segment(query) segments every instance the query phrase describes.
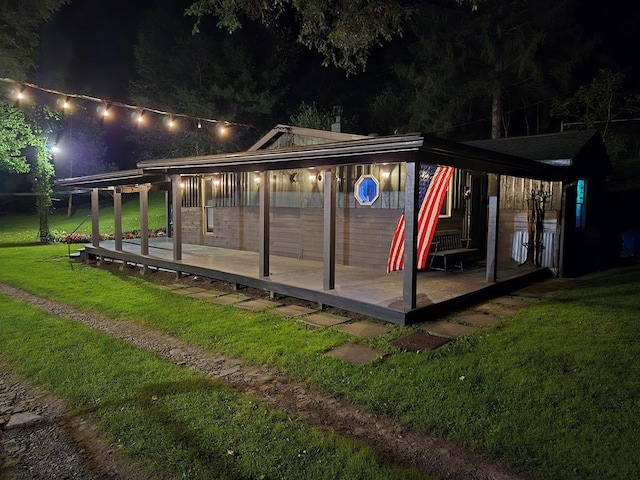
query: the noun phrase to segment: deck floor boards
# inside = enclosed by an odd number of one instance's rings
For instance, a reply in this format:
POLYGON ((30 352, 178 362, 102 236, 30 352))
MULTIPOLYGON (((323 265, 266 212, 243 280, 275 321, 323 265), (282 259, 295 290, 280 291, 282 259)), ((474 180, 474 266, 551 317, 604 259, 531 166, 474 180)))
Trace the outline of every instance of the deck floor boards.
MULTIPOLYGON (((302 296, 301 291, 315 292, 330 300, 334 299, 338 306, 346 303, 363 304, 361 313, 367 310, 366 306, 375 306, 383 315, 373 315, 388 321, 383 312, 389 312, 389 317, 404 314, 402 305, 403 291, 403 276, 401 271, 388 274, 384 271, 336 264, 335 289, 327 291, 323 288, 323 262, 270 255, 270 274, 268 278, 259 278, 259 256, 257 252, 243 251, 217 247, 187 244, 182 244, 182 261, 173 261, 173 244, 171 238, 149 238, 149 255, 141 257, 139 240, 123 240, 122 251, 115 252, 115 241, 102 241, 98 250, 90 245, 86 247, 89 253, 123 258, 127 261, 156 266, 153 260, 159 260, 165 265, 175 266, 174 270, 187 272, 194 267, 208 271, 210 278, 220 279, 222 274, 230 274, 245 280, 248 286, 252 286, 252 282, 274 287, 273 291, 286 291, 288 287, 298 293, 290 296, 302 296)), ((487 282, 484 268, 478 268, 445 275, 436 271, 423 271, 418 273, 417 291, 418 309, 440 304, 486 289, 493 284, 487 282)), ((525 274, 533 270, 520 268, 513 273, 525 274)), ((301 298, 306 301, 313 298, 301 298)))

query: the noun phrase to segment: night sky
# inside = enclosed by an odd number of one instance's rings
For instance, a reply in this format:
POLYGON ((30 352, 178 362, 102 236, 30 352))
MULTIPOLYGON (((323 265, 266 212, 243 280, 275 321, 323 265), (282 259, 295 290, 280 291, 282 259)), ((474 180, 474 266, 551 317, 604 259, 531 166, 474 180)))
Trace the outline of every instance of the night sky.
MULTIPOLYGON (((41 30, 41 45, 37 71, 29 79, 38 85, 73 93, 78 93, 130 104, 127 92, 131 81, 135 78, 133 48, 137 40, 137 27, 146 10, 156 4, 158 0, 74 0, 68 5, 63 6, 41 30)), ((578 72, 585 84, 595 75, 596 65, 610 66, 625 73, 635 91, 640 91, 640 77, 637 60, 640 54, 640 44, 635 37, 640 26, 640 3, 635 0, 584 0, 580 7, 580 22, 600 45, 578 72)), ((316 91, 339 100, 340 96, 357 95, 366 88, 375 90, 374 79, 382 78, 388 66, 374 55, 371 59, 366 73, 344 81, 328 80, 326 89, 316 91)), ((105 132, 111 160, 116 162, 129 155, 128 144, 121 142, 124 134, 118 125, 112 125, 105 132)), ((310 62, 320 63, 320 57, 312 54, 310 62)), ((182 0, 185 9, 191 2, 182 0)), ((284 120, 274 117, 274 124, 284 120)), ((316 98, 308 98, 309 103, 316 98)), ((395 40, 396 47, 400 40, 395 40)))

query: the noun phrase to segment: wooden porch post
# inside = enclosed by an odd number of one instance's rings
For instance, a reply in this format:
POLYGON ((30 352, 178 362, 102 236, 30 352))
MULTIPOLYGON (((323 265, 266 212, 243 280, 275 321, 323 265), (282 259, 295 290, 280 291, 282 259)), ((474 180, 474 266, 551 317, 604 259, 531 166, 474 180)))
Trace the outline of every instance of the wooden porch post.
POLYGON ((416 307, 417 266, 416 261, 417 225, 418 209, 418 192, 419 170, 419 163, 413 162, 409 162, 406 166, 405 210, 405 228, 404 251, 403 288, 403 307, 406 312, 416 307))
POLYGON ((149 251, 148 218, 148 196, 149 184, 141 184, 139 187, 140 218, 141 255, 148 255, 149 251))
POLYGON ((327 169, 323 171, 324 179, 324 215, 323 238, 323 286, 324 290, 330 290, 335 288, 336 244, 336 202, 335 173, 335 169, 327 169))
POLYGON ((99 247, 100 242, 99 225, 99 190, 96 188, 92 188, 91 193, 91 203, 92 225, 92 245, 95 247, 99 247))
POLYGON ((259 276, 262 278, 268 277, 270 273, 269 257, 270 253, 270 171, 260 172, 259 213, 259 276))
POLYGON ((115 251, 122 251, 122 187, 115 187, 114 192, 114 229, 115 251))
POLYGON ((168 190, 164 192, 165 206, 165 222, 166 234, 167 238, 172 237, 172 227, 171 204, 171 198, 168 190))
POLYGON ((486 277, 486 281, 493 283, 497 281, 497 267, 498 245, 499 217, 500 176, 497 174, 488 174, 488 225, 487 248, 486 277))
POLYGON ((181 179, 180 175, 171 175, 172 206, 173 234, 173 260, 178 261, 182 260, 182 229, 181 225, 182 221, 181 212, 182 199, 181 179))

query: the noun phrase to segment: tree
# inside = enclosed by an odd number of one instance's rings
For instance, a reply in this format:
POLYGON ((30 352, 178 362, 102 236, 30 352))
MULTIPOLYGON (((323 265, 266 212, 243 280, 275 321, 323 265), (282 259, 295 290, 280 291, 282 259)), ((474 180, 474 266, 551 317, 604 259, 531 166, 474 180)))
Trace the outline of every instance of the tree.
POLYGON ((53 13, 63 5, 69 3, 70 0, 0 0, 0 71, 5 76, 18 80, 24 80, 28 72, 34 65, 35 56, 39 41, 38 29, 42 23, 50 19, 53 13))
POLYGON ((142 123, 132 131, 138 158, 181 156, 216 153, 226 148, 229 142, 243 142, 237 128, 223 136, 218 135, 218 126, 204 121, 198 122, 197 117, 249 124, 260 130, 270 127, 274 112, 279 108, 288 88, 280 83, 293 53, 280 38, 281 32, 271 32, 260 25, 249 25, 242 34, 231 36, 203 19, 200 34, 194 36, 191 31, 192 23, 191 19, 175 20, 182 12, 182 7, 164 4, 149 13, 139 30, 138 42, 134 50, 138 77, 131 85, 131 96, 136 103, 157 108, 164 111, 180 111, 192 116, 197 120, 177 119, 176 127, 169 136, 166 122, 142 123))
POLYGON ((29 112, 30 116, 25 116, 24 112, 15 106, 0 100, 0 167, 10 172, 21 173, 28 173, 31 180, 33 193, 36 199, 36 208, 39 214, 40 221, 39 236, 41 241, 47 241, 49 236, 48 221, 48 210, 51 205, 51 181, 54 173, 51 154, 46 145, 46 138, 38 124, 48 118, 49 114, 44 110, 33 109, 29 112))
POLYGON ((609 69, 600 69, 597 74, 589 84, 580 86, 575 93, 565 98, 558 98, 554 100, 552 114, 560 118, 570 119, 589 128, 600 128, 603 138, 606 139, 609 127, 614 119, 637 111, 637 97, 623 94, 624 75, 619 72, 615 72, 609 69))
POLYGON ((199 18, 194 30, 198 31, 199 22, 207 15, 213 14, 219 19, 218 26, 232 32, 238 30, 248 19, 261 22, 271 28, 277 28, 279 20, 294 17, 298 25, 297 41, 306 47, 314 49, 323 55, 325 65, 334 64, 353 74, 357 67, 365 68, 371 48, 402 34, 402 23, 413 11, 412 2, 403 2, 399 0, 337 0, 329 2, 325 0, 308 0, 304 1, 282 0, 275 2, 268 0, 198 0, 187 9, 187 14, 199 18))
POLYGON ((408 130, 423 130, 443 136, 450 136, 456 125, 463 126, 467 135, 487 135, 473 126, 491 124, 491 136, 496 137, 508 134, 511 127, 528 134, 532 130, 539 132, 544 102, 562 87, 566 88, 574 68, 591 44, 582 41, 579 28, 566 28, 575 4, 569 0, 555 1, 545 0, 536 2, 528 1, 485 0, 474 9, 444 1, 424 3, 406 24, 404 41, 394 51, 395 61, 392 66, 396 79, 374 104, 377 121, 386 119, 388 110, 402 112, 398 128, 408 130))

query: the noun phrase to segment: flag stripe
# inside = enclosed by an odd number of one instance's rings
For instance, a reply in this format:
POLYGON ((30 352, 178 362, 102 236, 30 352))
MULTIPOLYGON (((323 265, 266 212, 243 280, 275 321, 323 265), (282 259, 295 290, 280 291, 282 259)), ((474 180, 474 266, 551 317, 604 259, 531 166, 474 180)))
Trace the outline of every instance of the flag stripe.
POLYGON ((387 274, 391 271, 400 270, 403 268, 404 254, 404 235, 405 217, 402 213, 398 221, 392 242, 387 267, 387 274))
MULTIPOLYGON (((423 179, 421 169, 420 187, 421 203, 418 216, 418 226, 416 256, 416 264, 421 270, 426 267, 429 249, 436 227, 440 212, 445 199, 447 190, 454 171, 454 167, 437 167, 431 176, 427 173, 423 179)), ((387 273, 396 270, 402 270, 404 262, 405 213, 400 216, 391 244, 387 266, 387 273)), ((426 167, 426 173, 434 167, 426 167)))
POLYGON ((449 167, 439 167, 434 178, 428 188, 421 210, 419 217, 419 239, 417 245, 417 264, 419 269, 425 269, 428 258, 428 254, 442 206, 444 202, 451 177, 453 173, 453 168, 449 167))

